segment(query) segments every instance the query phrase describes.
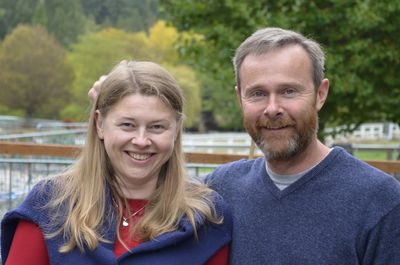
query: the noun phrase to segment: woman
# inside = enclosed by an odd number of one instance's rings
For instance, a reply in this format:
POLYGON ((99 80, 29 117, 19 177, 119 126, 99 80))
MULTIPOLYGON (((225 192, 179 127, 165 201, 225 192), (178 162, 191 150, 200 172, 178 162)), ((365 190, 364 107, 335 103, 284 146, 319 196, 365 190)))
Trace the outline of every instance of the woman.
POLYGON ((228 248, 231 238, 231 216, 219 195, 200 183, 188 178, 185 174, 181 141, 183 117, 182 111, 183 101, 182 93, 175 80, 162 68, 156 64, 148 62, 132 62, 123 61, 115 67, 103 82, 101 90, 91 111, 86 143, 78 160, 71 168, 59 176, 50 178, 40 183, 31 191, 22 205, 6 214, 2 222, 2 260, 5 265, 24 264, 29 260, 29 264, 97 264, 136 264, 228 264, 228 248))

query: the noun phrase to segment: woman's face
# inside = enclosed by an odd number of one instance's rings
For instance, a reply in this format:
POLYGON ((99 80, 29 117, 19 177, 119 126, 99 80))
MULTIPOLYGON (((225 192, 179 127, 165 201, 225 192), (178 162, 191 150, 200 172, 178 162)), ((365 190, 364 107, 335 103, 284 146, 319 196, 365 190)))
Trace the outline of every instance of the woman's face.
POLYGON ((127 198, 147 198, 152 194, 155 189, 161 167, 170 157, 172 153, 179 126, 177 119, 176 112, 164 104, 157 96, 145 96, 137 94, 132 94, 125 97, 112 107, 104 118, 97 110, 96 120, 98 137, 104 141, 105 148, 114 170, 118 177, 122 182, 122 190, 127 198))

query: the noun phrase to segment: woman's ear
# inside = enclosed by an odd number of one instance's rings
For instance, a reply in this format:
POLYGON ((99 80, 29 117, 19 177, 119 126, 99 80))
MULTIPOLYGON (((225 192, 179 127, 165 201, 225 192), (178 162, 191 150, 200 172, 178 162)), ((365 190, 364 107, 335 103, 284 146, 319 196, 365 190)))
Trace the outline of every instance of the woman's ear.
POLYGON ((96 110, 95 115, 96 128, 97 134, 99 138, 99 139, 103 140, 104 139, 103 126, 104 120, 103 122, 103 117, 101 115, 99 110, 96 110))

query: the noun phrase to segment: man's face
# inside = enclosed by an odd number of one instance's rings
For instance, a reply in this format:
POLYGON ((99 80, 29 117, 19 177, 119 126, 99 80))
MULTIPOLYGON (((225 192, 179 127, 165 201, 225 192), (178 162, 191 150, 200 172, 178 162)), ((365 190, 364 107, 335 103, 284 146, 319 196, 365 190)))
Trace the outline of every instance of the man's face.
POLYGON ((273 50, 261 55, 250 54, 245 59, 240 69, 240 90, 239 95, 244 118, 244 125, 246 129, 268 160, 273 161, 287 160, 299 154, 307 148, 312 141, 316 140, 316 134, 318 127, 318 111, 322 107, 326 94, 322 93, 322 100, 320 93, 315 91, 312 75, 312 65, 308 55, 302 47, 297 45, 293 45, 273 50))

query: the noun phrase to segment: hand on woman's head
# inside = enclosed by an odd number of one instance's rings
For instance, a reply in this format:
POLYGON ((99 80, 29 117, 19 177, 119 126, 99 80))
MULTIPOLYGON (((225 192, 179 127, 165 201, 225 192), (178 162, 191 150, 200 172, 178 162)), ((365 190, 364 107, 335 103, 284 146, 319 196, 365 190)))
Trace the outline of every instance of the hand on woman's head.
POLYGON ((101 86, 104 81, 107 77, 107 75, 102 75, 93 85, 88 92, 89 99, 94 103, 96 100, 99 93, 101 89, 101 86))

